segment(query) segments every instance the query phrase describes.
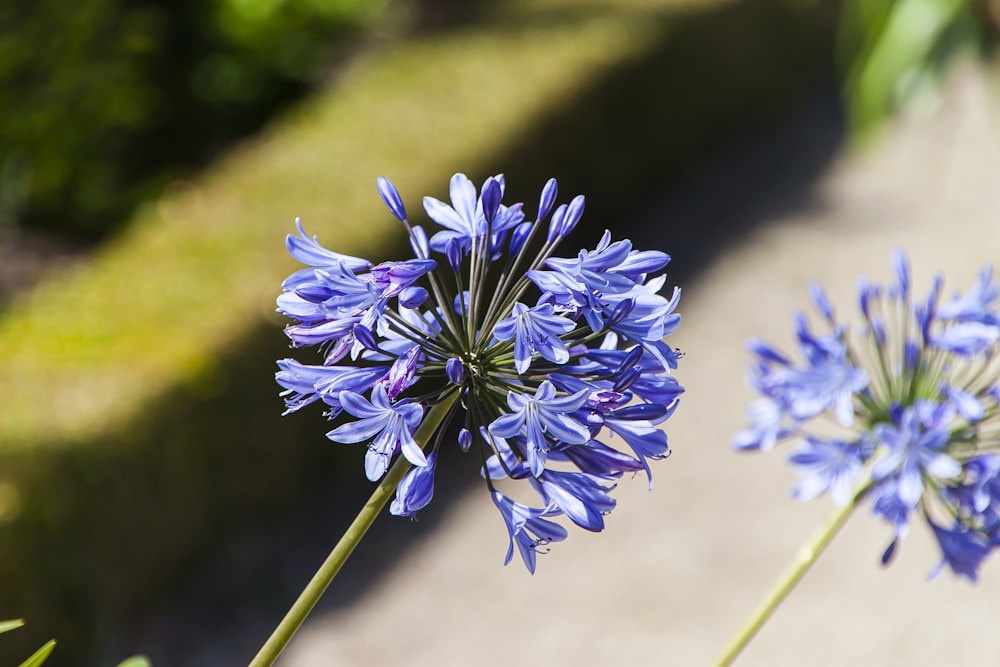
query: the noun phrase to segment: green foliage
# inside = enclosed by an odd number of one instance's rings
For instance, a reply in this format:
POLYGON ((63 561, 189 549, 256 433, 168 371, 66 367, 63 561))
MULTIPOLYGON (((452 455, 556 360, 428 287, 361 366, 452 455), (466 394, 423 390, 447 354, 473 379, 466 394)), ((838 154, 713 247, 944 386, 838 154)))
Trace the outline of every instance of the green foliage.
MULTIPOLYGON (((55 648, 56 644, 56 640, 49 640, 25 661, 18 667, 38 667, 42 665, 55 648)), ((152 667, 150 661, 145 656, 137 655, 126 659, 117 665, 117 667, 152 667)), ((25 626, 23 619, 14 619, 16 620, 0 621, 0 634, 25 626)))
POLYGON ((20 667, 38 667, 43 664, 55 648, 56 644, 55 640, 50 640, 45 644, 20 665, 20 667))
POLYGON ((154 86, 143 76, 149 60, 161 46, 163 27, 156 14, 147 9, 122 10, 116 0, 90 0, 65 4, 57 0, 3 3, 0 13, 0 93, 0 185, 0 214, 8 219, 27 209, 42 217, 78 208, 83 218, 111 209, 121 178, 114 159, 122 153, 122 140, 152 122, 159 102, 154 86))
POLYGON ((843 5, 839 32, 838 55, 843 72, 845 97, 851 129, 861 138, 866 137, 905 102, 920 92, 932 90, 944 67, 957 52, 976 48, 980 41, 979 30, 969 2, 965 0, 847 0, 843 5))
POLYGON ((81 0, 67 3, 56 0, 18 0, 0 4, 0 140, 0 224, 19 223, 98 237, 116 224, 141 200, 154 194, 171 178, 204 160, 225 143, 257 128, 274 110, 307 89, 336 45, 350 39, 383 10, 387 0, 215 0, 209 3, 192 0, 81 0))
POLYGON ((24 622, 23 619, 13 619, 15 620, 0 621, 0 634, 2 634, 10 631, 24 626, 24 622))
MULTIPOLYGON (((43 664, 54 649, 56 644, 55 640, 49 640, 26 660, 21 663, 19 667, 38 667, 43 664)), ((0 634, 23 627, 24 623, 23 619, 14 619, 16 620, 0 621, 0 634)))

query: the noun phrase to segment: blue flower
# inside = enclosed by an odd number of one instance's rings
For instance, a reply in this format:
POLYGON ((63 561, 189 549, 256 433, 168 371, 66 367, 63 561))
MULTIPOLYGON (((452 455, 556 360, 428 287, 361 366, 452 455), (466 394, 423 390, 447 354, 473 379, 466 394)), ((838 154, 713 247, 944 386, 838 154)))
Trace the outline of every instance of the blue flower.
POLYGON ((607 487, 601 484, 603 477, 579 472, 566 472, 546 469, 537 479, 535 483, 545 501, 556 507, 574 523, 585 529, 598 532, 604 529, 604 515, 610 512, 616 505, 616 501, 609 496, 608 492, 614 489, 614 485, 607 487))
POLYGON ((581 408, 587 400, 588 392, 584 390, 570 396, 556 397, 556 390, 550 381, 543 381, 533 396, 512 391, 507 393, 507 402, 511 412, 501 415, 489 425, 489 432, 494 435, 507 438, 523 434, 527 443, 527 461, 533 475, 540 476, 544 469, 547 452, 552 441, 556 440, 571 444, 581 444, 590 440, 590 433, 586 426, 573 418, 571 414, 581 408))
POLYGON ((1000 396, 997 367, 992 363, 1000 349, 1000 318, 996 304, 999 291, 989 268, 980 273, 977 283, 963 295, 941 303, 943 279, 936 276, 926 297, 914 298, 909 263, 901 252, 893 256, 893 282, 882 286, 861 278, 858 301, 862 324, 854 338, 838 319, 822 287, 811 286, 812 301, 829 331, 814 334, 804 314, 796 317, 796 337, 805 363, 798 363, 764 342, 752 341, 750 347, 756 358, 750 374, 750 385, 762 396, 748 411, 750 426, 735 437, 733 445, 742 450, 766 450, 787 439, 801 439, 798 451, 789 458, 800 476, 792 495, 804 501, 830 491, 836 503, 847 504, 871 497, 873 513, 891 525, 895 536, 882 561, 887 563, 915 517, 924 519, 937 538, 946 564, 954 573, 974 579, 979 566, 1000 539, 1000 457, 986 451, 1000 446, 1000 396), (812 420, 831 415, 842 434, 833 436, 827 426, 822 437, 808 432, 812 420), (953 527, 943 529, 933 516, 951 516, 953 527))
POLYGON ((992 267, 987 266, 980 272, 977 283, 962 296, 957 296, 948 303, 940 306, 937 315, 945 319, 952 319, 959 322, 979 322, 990 325, 998 324, 995 302, 1000 294, 1000 290, 994 280, 992 267))
POLYGON ((618 410, 610 413, 604 417, 603 424, 612 433, 622 438, 630 447, 646 473, 650 488, 652 488, 652 476, 647 459, 664 459, 669 453, 669 447, 666 433, 655 426, 656 422, 648 419, 625 417, 621 415, 622 411, 618 410))
POLYGON ((529 572, 534 573, 536 564, 536 556, 540 548, 552 543, 564 540, 567 536, 566 530, 558 524, 543 517, 555 516, 559 514, 558 510, 551 507, 543 509, 532 508, 516 502, 497 491, 493 491, 491 495, 494 503, 500 512, 507 527, 510 539, 509 547, 504 562, 505 566, 511 561, 515 543, 529 572))
POLYGON ((558 185, 553 178, 544 185, 535 219, 527 221, 522 203, 504 205, 505 177, 489 177, 479 189, 465 175, 455 173, 450 182, 450 203, 425 196, 423 209, 440 229, 430 234, 408 220, 402 197, 388 179, 377 179, 378 196, 409 235, 414 258, 377 264, 328 250, 301 230, 287 241, 290 253, 306 266, 285 279, 277 309, 293 321, 285 331, 295 347, 318 346, 323 365, 309 366, 293 360, 280 360, 277 377, 289 413, 322 401, 330 418, 347 419, 326 435, 339 443, 369 442, 364 466, 371 481, 381 479, 396 456, 415 467, 403 473, 390 512, 411 517, 431 502, 436 465, 447 449, 479 455, 486 485, 509 530, 509 562, 515 543, 530 571, 541 546, 567 537, 559 519, 599 532, 616 503, 611 494, 623 473, 644 470, 651 480, 650 460, 665 458, 670 451, 661 425, 673 413, 684 390, 672 373, 682 356, 665 341, 679 325, 679 289, 668 298, 660 295, 666 276, 656 275, 670 260, 663 252, 635 250, 627 239, 613 242, 607 231, 595 247, 567 260, 553 254, 582 218, 586 201, 581 194, 557 206, 558 185), (495 488, 501 478, 524 484, 541 499, 540 509, 514 502, 495 488), (416 440, 416 434, 431 413, 444 420, 433 435, 416 440), (457 443, 443 435, 454 420, 459 420, 457 443))
POLYGON ((476 188, 464 174, 457 173, 452 177, 450 187, 451 206, 432 197, 424 197, 423 204, 428 217, 447 229, 431 236, 430 245, 433 250, 443 252, 448 242, 455 239, 461 247, 470 246, 472 238, 482 238, 487 232, 486 220, 478 208, 476 188))
MULTIPOLYGON (((288 235, 286 245, 289 253, 298 261, 309 266, 318 268, 343 265, 352 271, 362 271, 371 267, 371 263, 367 260, 334 252, 327 249, 320 244, 317 237, 309 237, 305 232, 298 217, 295 221, 298 236, 288 235)), ((292 276, 289 280, 293 280, 299 274, 308 274, 311 270, 303 269, 292 276)))
POLYGON ((863 462, 870 448, 863 442, 846 442, 842 440, 822 440, 811 437, 806 437, 797 452, 789 457, 789 462, 796 466, 800 478, 793 490, 793 497, 803 501, 810 500, 829 491, 832 498, 837 505, 846 505, 852 500, 853 490, 863 471, 863 462))
POLYGON ((387 370, 383 367, 323 366, 308 366, 291 359, 278 361, 280 370, 276 375, 276 380, 285 390, 281 395, 285 397, 287 408, 285 414, 295 411, 317 400, 321 400, 332 408, 330 415, 335 416, 341 412, 340 391, 365 392, 386 374, 387 370))
POLYGON ((326 434, 334 442, 353 443, 371 440, 365 463, 367 477, 373 481, 380 479, 387 469, 391 458, 399 451, 415 466, 427 466, 427 460, 422 450, 413 439, 413 435, 423 416, 423 407, 403 401, 391 405, 385 389, 382 385, 376 385, 372 391, 371 402, 358 393, 347 391, 340 392, 340 401, 344 410, 359 420, 343 424, 326 434))
POLYGON ((945 529, 932 522, 929 522, 942 551, 943 557, 940 565, 932 572, 932 576, 936 575, 945 564, 956 574, 967 577, 970 581, 976 581, 979 568, 994 546, 980 533, 967 527, 958 522, 950 529, 945 529))
POLYGON ((942 451, 949 442, 951 434, 946 420, 937 415, 926 421, 920 418, 921 407, 925 411, 933 411, 941 406, 924 402, 903 411, 898 418, 898 424, 877 423, 874 432, 879 441, 885 445, 883 456, 872 464, 871 479, 877 483, 892 476, 897 482, 896 492, 903 504, 915 508, 924 491, 925 477, 935 483, 945 482, 959 476, 963 469, 958 461, 942 451))
POLYGON ((783 425, 786 418, 785 411, 780 403, 770 398, 763 398, 755 401, 748 406, 746 413, 752 425, 746 429, 737 434, 733 441, 734 447, 741 450, 752 450, 769 451, 774 447, 778 440, 787 437, 790 433, 790 429, 783 425))
POLYGON ((494 336, 501 341, 514 340, 514 352, 515 366, 519 374, 526 372, 531 363, 533 354, 537 353, 543 358, 556 364, 566 364, 570 356, 565 344, 559 337, 575 329, 575 323, 571 320, 555 314, 553 306, 546 303, 530 308, 519 302, 513 305, 512 316, 497 323, 494 329, 494 336))

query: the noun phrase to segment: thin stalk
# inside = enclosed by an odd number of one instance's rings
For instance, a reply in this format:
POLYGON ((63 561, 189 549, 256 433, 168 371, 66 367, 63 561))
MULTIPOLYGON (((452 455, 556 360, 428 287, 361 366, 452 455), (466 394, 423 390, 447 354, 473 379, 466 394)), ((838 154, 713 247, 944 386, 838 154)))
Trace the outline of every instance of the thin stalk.
POLYGON ((864 491, 863 489, 848 504, 834 512, 820 528, 803 546, 796 557, 789 565, 765 597, 725 648, 714 663, 714 667, 726 667, 732 664, 761 628, 799 582, 818 558, 850 516, 864 491))
MULTIPOLYGON (((362 509, 263 646, 251 662, 249 667, 268 667, 272 665, 291 639, 363 537, 412 465, 400 454, 362 509)), ((422 448, 427 445, 451 408, 457 396, 457 391, 430 409, 413 437, 422 448)))

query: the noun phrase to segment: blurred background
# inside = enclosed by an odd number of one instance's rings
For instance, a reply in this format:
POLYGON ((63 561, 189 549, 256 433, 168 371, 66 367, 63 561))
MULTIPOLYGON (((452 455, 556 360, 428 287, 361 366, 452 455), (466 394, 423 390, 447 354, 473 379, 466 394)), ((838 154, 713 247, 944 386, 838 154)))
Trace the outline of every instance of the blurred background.
MULTIPOLYGON (((656 470, 658 491, 646 495, 643 480, 625 480, 607 536, 574 535, 543 560, 535 578, 502 567, 504 528, 479 488, 476 464, 457 455, 441 464, 436 499, 416 523, 382 518, 280 665, 460 663, 504 664, 504 653, 485 648, 517 631, 524 650, 549 664, 706 662, 827 509, 792 505, 780 455, 751 460, 729 452, 729 436, 742 425, 744 337, 789 334, 791 315, 812 279, 839 281, 846 308, 857 273, 886 270, 891 247, 904 246, 930 270, 952 267, 964 281, 997 252, 997 75, 993 52, 1000 6, 991 0, 477 0, 213 0, 209 2, 12 0, 0 7, 0 467, 0 618, 26 617, 29 627, 0 638, 0 664, 16 664, 50 636, 59 640, 51 665, 105 665, 142 651, 158 666, 246 664, 370 492, 357 448, 330 445, 319 410, 282 419, 273 361, 289 353, 272 303, 292 265, 281 245, 296 216, 330 248, 379 260, 403 255, 406 241, 375 195, 376 176, 392 178, 414 216, 424 193, 443 198, 451 173, 507 174, 508 199, 533 205, 544 180, 555 175, 565 196, 587 194, 587 214, 570 245, 591 246, 604 228, 672 255, 670 282, 686 288, 680 380, 690 391, 667 429, 678 452, 656 470)), ((911 590, 987 621, 1000 611, 981 590, 923 584, 935 550, 918 542, 908 570, 883 572, 875 566, 884 535, 877 527, 848 537, 837 568, 822 572, 798 615, 776 626, 744 664, 795 664, 839 623, 844 637, 871 634, 870 642, 831 640, 833 664, 936 664, 955 655, 946 637, 929 641, 933 626, 877 622, 850 606, 882 584, 883 616, 913 610, 911 590), (868 573, 842 591, 835 583, 859 568, 868 573)), ((983 632, 961 664, 991 664, 990 632, 983 632)))

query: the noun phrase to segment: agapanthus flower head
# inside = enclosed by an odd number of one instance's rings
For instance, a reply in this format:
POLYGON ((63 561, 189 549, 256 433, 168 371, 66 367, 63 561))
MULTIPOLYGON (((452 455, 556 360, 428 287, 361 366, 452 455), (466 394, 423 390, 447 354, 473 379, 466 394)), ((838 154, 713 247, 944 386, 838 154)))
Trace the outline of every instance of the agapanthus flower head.
POLYGON ((654 277, 671 259, 660 251, 635 251, 628 240, 615 241, 607 231, 594 248, 564 259, 553 255, 584 214, 583 196, 556 207, 557 183, 551 178, 541 193, 537 218, 527 221, 521 204, 503 205, 504 177, 497 174, 478 188, 463 173, 451 178, 449 203, 427 196, 423 201, 427 216, 442 229, 429 235, 409 221, 399 192, 385 177, 377 180, 378 195, 408 232, 415 258, 378 264, 327 250, 301 228, 286 244, 293 257, 307 266, 285 280, 277 310, 295 321, 285 329, 294 346, 319 346, 324 360, 316 366, 281 359, 277 376, 289 413, 316 401, 327 405, 330 418, 346 419, 326 435, 339 443, 367 443, 366 475, 378 481, 398 455, 413 465, 397 487, 391 513, 409 517, 431 502, 436 464, 447 449, 479 456, 483 478, 510 534, 508 562, 516 549, 531 572, 544 546, 567 537, 557 517, 598 532, 615 503, 609 494, 624 473, 650 472, 649 461, 668 456, 668 440, 660 425, 673 413, 683 389, 671 374, 681 356, 662 339, 677 328, 679 289, 668 299, 659 294, 665 277, 654 277), (536 508, 514 500, 497 488, 501 479, 516 480, 540 499, 536 508), (448 411, 433 438, 418 443, 416 432, 434 410, 448 411), (448 422, 459 425, 453 447, 448 441, 448 422))
POLYGON ((735 437, 734 446, 744 450, 769 450, 782 440, 798 441, 798 449, 788 458, 799 478, 792 495, 804 501, 828 492, 841 506, 871 496, 873 513, 892 525, 894 535, 883 561, 888 561, 915 518, 928 523, 943 552, 938 570, 946 565, 955 573, 975 580, 981 561, 1000 544, 1000 368, 1000 315, 997 284, 989 267, 968 292, 943 299, 941 276, 934 277, 927 297, 914 297, 909 264, 902 251, 893 255, 894 280, 883 286, 862 278, 859 282, 859 317, 852 328, 837 320, 831 303, 819 285, 809 289, 825 331, 814 333, 805 315, 796 317, 796 335, 803 360, 799 362, 761 341, 751 341, 750 350, 755 356, 749 383, 761 396, 748 411, 750 426, 735 437), (833 417, 817 429, 812 427, 821 416, 833 417))

